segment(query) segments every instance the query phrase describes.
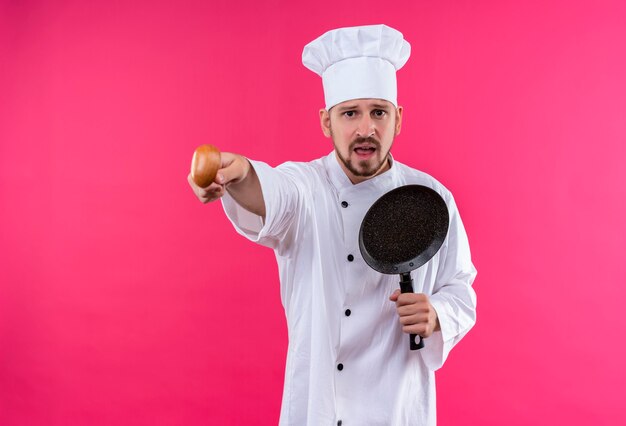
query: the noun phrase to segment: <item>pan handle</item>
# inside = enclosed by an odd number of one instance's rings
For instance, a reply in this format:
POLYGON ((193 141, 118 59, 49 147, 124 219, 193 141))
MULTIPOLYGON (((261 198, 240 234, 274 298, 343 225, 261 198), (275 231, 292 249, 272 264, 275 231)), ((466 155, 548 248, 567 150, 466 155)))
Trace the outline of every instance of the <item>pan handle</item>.
MULTIPOLYGON (((411 276, 410 272, 400 274, 401 277, 400 284, 401 293, 413 293, 413 280, 411 276)), ((410 350, 418 350, 424 347, 424 342, 422 337, 418 335, 414 334, 410 334, 410 350), (415 340, 420 339, 417 341, 415 340)))

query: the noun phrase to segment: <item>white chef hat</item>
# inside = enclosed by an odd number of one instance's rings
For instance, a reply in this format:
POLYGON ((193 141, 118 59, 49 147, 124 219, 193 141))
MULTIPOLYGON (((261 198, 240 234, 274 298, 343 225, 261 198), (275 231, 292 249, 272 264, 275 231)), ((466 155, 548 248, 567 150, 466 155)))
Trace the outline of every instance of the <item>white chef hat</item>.
POLYGON ((404 65, 410 56, 410 45, 399 31, 385 25, 371 25, 336 29, 327 32, 305 46, 302 55, 303 64, 308 68, 322 77, 326 106, 327 110, 340 103, 351 99, 374 98, 387 100, 397 106, 397 94, 396 71, 404 65))

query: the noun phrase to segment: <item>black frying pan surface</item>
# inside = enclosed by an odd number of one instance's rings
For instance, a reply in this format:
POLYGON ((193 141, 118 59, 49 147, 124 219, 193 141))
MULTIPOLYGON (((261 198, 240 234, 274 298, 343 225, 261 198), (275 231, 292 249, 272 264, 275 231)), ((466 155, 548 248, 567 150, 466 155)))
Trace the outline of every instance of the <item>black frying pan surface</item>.
POLYGON ((449 223, 449 214, 445 202, 437 192, 430 188, 419 185, 406 185, 397 188, 383 195, 370 207, 363 220, 359 234, 359 244, 362 256, 368 265, 378 272, 389 274, 400 274, 412 271, 428 262, 438 251, 446 237, 449 223))

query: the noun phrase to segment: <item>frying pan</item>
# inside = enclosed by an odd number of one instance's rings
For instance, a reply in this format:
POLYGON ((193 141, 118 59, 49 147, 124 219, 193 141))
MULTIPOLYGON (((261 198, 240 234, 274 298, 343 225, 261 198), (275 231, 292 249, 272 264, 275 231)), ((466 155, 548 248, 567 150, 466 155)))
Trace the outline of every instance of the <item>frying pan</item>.
MULTIPOLYGON (((425 264, 437 253, 446 237, 449 223, 449 213, 445 202, 437 192, 430 188, 420 185, 405 185, 390 191, 379 198, 368 210, 361 224, 359 235, 359 247, 364 260, 372 269, 385 274, 399 274, 401 293, 413 293, 413 280, 410 272, 425 264)), ((410 334, 410 349, 414 350, 424 348, 423 338, 419 335, 419 342, 415 342, 418 336, 410 334)))

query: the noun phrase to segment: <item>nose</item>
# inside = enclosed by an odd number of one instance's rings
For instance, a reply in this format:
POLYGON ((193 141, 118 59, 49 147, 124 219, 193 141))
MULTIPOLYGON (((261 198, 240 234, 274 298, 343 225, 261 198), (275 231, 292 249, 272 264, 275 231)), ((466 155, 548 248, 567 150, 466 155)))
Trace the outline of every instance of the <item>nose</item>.
POLYGON ((369 114, 363 114, 362 118, 358 123, 356 133, 358 137, 366 138, 374 135, 375 131, 375 127, 374 122, 372 118, 369 114))

